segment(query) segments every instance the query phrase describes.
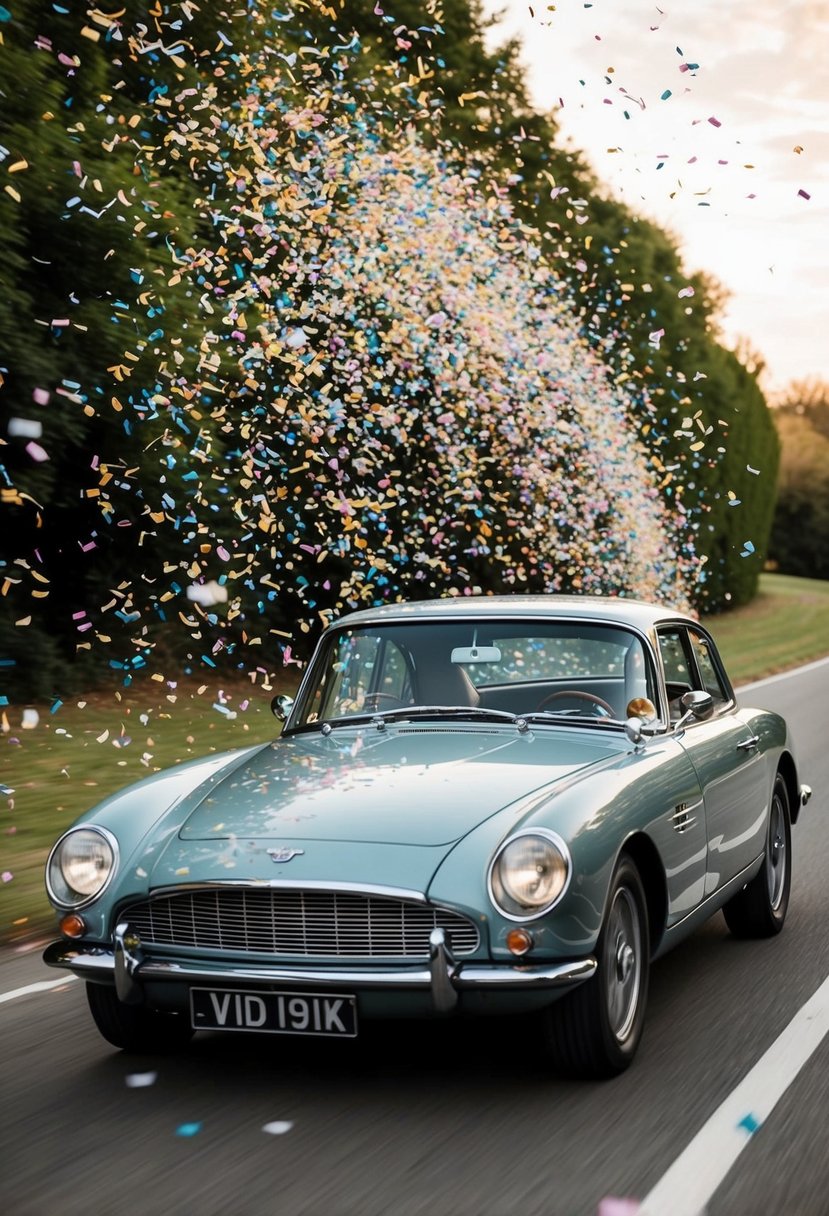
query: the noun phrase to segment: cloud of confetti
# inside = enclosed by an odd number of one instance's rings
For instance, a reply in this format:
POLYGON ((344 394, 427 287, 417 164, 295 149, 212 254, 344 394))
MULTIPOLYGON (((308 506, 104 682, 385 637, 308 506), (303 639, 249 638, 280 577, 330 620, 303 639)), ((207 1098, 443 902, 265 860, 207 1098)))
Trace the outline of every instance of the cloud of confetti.
MULTIPOLYGON (((345 42, 303 40, 289 14, 251 11, 268 34, 237 48, 226 37, 210 59, 194 55, 200 86, 163 90, 147 76, 156 137, 136 142, 136 171, 151 183, 168 173, 187 174, 201 186, 200 221, 170 238, 167 295, 198 296, 200 325, 196 339, 159 321, 110 396, 114 426, 145 439, 140 471, 125 471, 114 485, 111 464, 97 463, 104 523, 118 526, 118 497, 140 499, 136 576, 118 585, 107 604, 88 603, 72 613, 81 647, 109 641, 99 626, 103 612, 114 612, 131 637, 132 654, 110 662, 129 679, 173 621, 187 639, 193 662, 214 668, 227 653, 240 668, 271 659, 277 646, 288 663, 299 640, 339 611, 392 599, 490 591, 620 593, 686 604, 697 567, 681 509, 670 515, 630 415, 650 409, 645 395, 632 399, 580 334, 560 280, 540 252, 537 236, 512 212, 505 186, 487 163, 443 142, 424 83, 435 72, 434 57, 402 55, 389 84, 387 67, 371 67, 356 36, 345 42)), ((127 40, 132 61, 187 58, 187 39, 137 29, 127 40)), ((151 270, 140 265, 146 224, 136 223, 134 283, 140 287, 151 270)), ((425 29, 399 33, 407 49, 425 29)), ((156 311, 156 293, 140 298, 156 311)))

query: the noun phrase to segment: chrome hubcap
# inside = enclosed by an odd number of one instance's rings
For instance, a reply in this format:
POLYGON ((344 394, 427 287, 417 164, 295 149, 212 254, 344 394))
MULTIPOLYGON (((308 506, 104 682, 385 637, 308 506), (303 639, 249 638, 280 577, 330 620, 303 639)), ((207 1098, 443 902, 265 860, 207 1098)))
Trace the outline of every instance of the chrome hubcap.
POLYGON ((771 806, 766 866, 769 900, 773 911, 778 911, 783 899, 788 861, 787 855, 784 810, 779 797, 775 796, 771 806))
POLYGON ((631 1033, 637 1012, 641 982, 641 931, 639 911, 633 896, 627 888, 622 887, 616 893, 609 914, 607 929, 608 964, 606 981, 607 1009, 611 1030, 619 1042, 624 1042, 631 1033))

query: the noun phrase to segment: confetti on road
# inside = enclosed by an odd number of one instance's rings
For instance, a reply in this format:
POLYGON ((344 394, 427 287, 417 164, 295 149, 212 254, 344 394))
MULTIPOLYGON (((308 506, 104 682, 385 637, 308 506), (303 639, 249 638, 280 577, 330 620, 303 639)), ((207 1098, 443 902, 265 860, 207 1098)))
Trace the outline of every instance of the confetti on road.
MULTIPOLYGON (((130 1074, 125 1077, 126 1087, 133 1088, 143 1088, 152 1086, 157 1079, 157 1072, 152 1072, 130 1074)), ((179 1129, 178 1134, 186 1134, 179 1129)))
POLYGON ((267 1123, 262 1127, 262 1131, 271 1135, 283 1135, 290 1131, 294 1125, 292 1121, 276 1121, 267 1123))

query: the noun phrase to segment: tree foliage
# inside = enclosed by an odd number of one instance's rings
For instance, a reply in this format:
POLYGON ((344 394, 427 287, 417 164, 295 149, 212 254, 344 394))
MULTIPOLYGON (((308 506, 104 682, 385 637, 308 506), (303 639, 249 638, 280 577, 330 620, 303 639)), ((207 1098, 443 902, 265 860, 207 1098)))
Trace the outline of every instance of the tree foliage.
MULTIPOLYGON (((453 173, 466 164, 507 244, 519 231, 559 277, 560 290, 537 292, 538 333, 566 306, 622 399, 638 439, 676 529, 676 571, 687 569, 689 534, 703 563, 694 596, 707 607, 746 601, 754 590, 769 524, 777 443, 754 372, 716 340, 719 288, 703 276, 686 277, 672 238, 605 195, 579 155, 559 147, 555 122, 530 107, 515 45, 488 50, 478 0, 367 5, 302 0, 284 12, 255 5, 132 2, 116 17, 82 5, 22 0, 0 31, 4 191, 0 192, 0 332, 3 336, 1 409, 14 422, 1 455, 4 468, 0 656, 17 660, 17 687, 34 696, 87 681, 102 661, 130 676, 155 648, 193 665, 256 655, 250 646, 292 637, 329 608, 418 590, 415 529, 408 576, 381 568, 390 521, 369 493, 360 528, 343 523, 344 544, 316 596, 307 588, 318 574, 275 582, 273 575, 313 556, 315 525, 296 508, 306 484, 323 499, 342 474, 359 491, 362 451, 383 444, 371 412, 389 408, 378 399, 338 453, 328 452, 294 380, 305 356, 283 345, 308 319, 316 272, 336 236, 331 217, 353 205, 346 182, 323 185, 315 236, 298 264, 290 225, 315 214, 313 197, 291 218, 313 148, 313 123, 342 121, 338 133, 360 145, 368 126, 393 149, 410 129, 453 173), (206 610, 184 599, 185 587, 219 580, 230 589, 227 605, 206 610), (319 445, 319 463, 297 473, 290 454, 300 435, 319 445), (282 184, 258 215, 259 179, 271 171, 282 184), (284 472, 264 490, 264 470, 284 472), (256 300, 245 294, 256 275, 256 300)), ((467 451, 452 438, 454 459, 475 463, 469 510, 439 512, 436 506, 454 484, 438 417, 466 433, 465 402, 425 349, 412 351, 398 384, 407 394, 402 443, 387 463, 423 528, 422 552, 442 541, 444 590, 464 584, 485 589, 592 587, 591 559, 560 510, 549 481, 570 450, 554 429, 568 414, 581 418, 590 401, 576 386, 546 425, 502 382, 504 413, 520 415, 544 460, 536 465, 509 455, 508 427, 487 414, 467 451), (535 517, 536 541, 509 539, 528 511, 535 517), (523 483, 535 466, 535 490, 523 483)), ((637 532, 617 500, 587 519, 598 542, 626 569, 619 529, 637 532)), ((385 332, 384 301, 367 293, 359 328, 367 345, 385 332)), ((329 361, 332 401, 345 390, 356 350, 329 361)), ((601 491, 596 452, 584 454, 584 492, 601 491)), ((498 377, 490 367, 478 388, 489 400, 498 377)), ((422 307, 442 311, 440 284, 422 307)), ((332 315, 325 337, 342 340, 332 315)))
POLYGON ((782 449, 777 501, 770 541, 770 557, 781 572, 808 578, 829 578, 829 385, 812 382, 792 384, 778 408, 774 411, 782 449))

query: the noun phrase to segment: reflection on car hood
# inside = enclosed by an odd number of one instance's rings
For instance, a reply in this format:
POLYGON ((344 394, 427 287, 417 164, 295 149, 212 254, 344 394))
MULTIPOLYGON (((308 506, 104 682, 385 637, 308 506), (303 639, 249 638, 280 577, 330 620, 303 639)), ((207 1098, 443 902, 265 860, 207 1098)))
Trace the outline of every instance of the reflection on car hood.
POLYGON ((623 741, 615 735, 592 739, 571 727, 518 734, 513 727, 455 724, 393 726, 383 733, 374 728, 336 730, 327 737, 317 733, 290 736, 263 748, 214 786, 181 826, 180 837, 193 840, 229 838, 370 842, 429 846, 453 843, 500 809, 526 795, 618 753, 623 741))

